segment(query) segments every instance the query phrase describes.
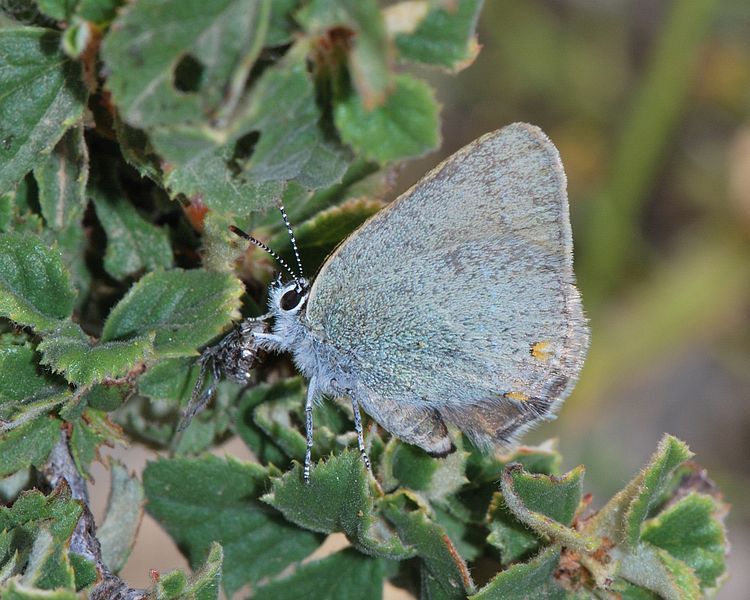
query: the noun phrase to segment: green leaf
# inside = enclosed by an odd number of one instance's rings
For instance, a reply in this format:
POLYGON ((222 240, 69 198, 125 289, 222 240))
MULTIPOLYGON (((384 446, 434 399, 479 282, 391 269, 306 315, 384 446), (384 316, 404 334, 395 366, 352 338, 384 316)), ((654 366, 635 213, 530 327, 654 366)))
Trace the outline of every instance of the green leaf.
POLYGON ((113 170, 98 173, 89 190, 99 220, 107 236, 107 244, 104 259, 104 266, 108 273, 117 280, 136 274, 143 270, 167 269, 173 265, 172 252, 168 232, 163 228, 155 226, 142 216, 126 196, 113 170))
POLYGON ((109 378, 116 378, 124 376, 138 365, 143 363, 153 353, 154 336, 147 334, 124 341, 115 341, 92 343, 82 335, 77 335, 68 330, 49 335, 41 341, 37 348, 42 354, 41 362, 55 372, 60 373, 71 383, 86 386, 104 381, 109 378))
POLYGON ((395 37, 396 44, 401 56, 409 60, 442 67, 455 71, 461 70, 473 62, 479 50, 474 33, 483 0, 455 0, 449 6, 433 5, 414 31, 398 33, 395 37))
POLYGON ((350 145, 358 154, 382 164, 398 160, 421 156, 439 146, 439 127, 438 116, 439 108, 431 88, 423 82, 401 74, 395 81, 395 88, 387 98, 383 105, 368 111, 359 96, 352 94, 336 103, 334 110, 334 119, 343 141, 350 145))
MULTIPOLYGON (((296 226, 313 219, 319 213, 327 209, 350 200, 370 199, 372 201, 384 201, 394 185, 395 169, 380 169, 378 165, 360 158, 355 158, 348 168, 340 182, 330 187, 316 191, 313 195, 297 194, 284 198, 284 205, 289 217, 296 226)), ((269 214, 262 224, 269 227, 275 225, 269 214)))
POLYGON ((260 600, 293 600, 305 597, 332 600, 381 600, 383 593, 383 582, 388 569, 388 562, 382 559, 372 559, 352 549, 346 549, 322 559, 302 565, 289 577, 271 582, 255 591, 253 598, 260 600))
POLYGON ((562 600, 568 597, 565 590, 557 584, 554 578, 554 574, 559 565, 560 557, 560 548, 555 546, 550 546, 529 562, 516 564, 502 571, 497 575, 484 587, 471 597, 471 600, 512 600, 516 599, 553 600, 562 600))
POLYGON ((21 583, 14 581, 9 581, 6 587, 0 585, 0 590, 3 600, 80 600, 80 596, 75 591, 59 590, 49 591, 27 586, 21 583))
POLYGON ((126 398, 132 393, 132 388, 127 383, 117 385, 105 384, 93 386, 83 397, 85 404, 94 409, 103 411, 110 412, 121 406, 126 398))
POLYGON ((265 46, 278 46, 293 42, 293 34, 296 28, 293 20, 291 16, 301 2, 301 0, 273 0, 271 4, 271 11, 270 20, 265 42, 265 46))
POLYGON ((383 460, 384 484, 386 489, 392 490, 399 485, 420 493, 425 498, 438 504, 442 503, 453 495, 468 482, 465 476, 465 463, 468 453, 460 449, 443 458, 437 459, 431 457, 418 447, 403 443, 394 438, 387 444, 383 460))
POLYGON ((41 12, 55 20, 64 21, 70 19, 76 7, 78 0, 36 0, 36 4, 41 12))
POLYGON ((50 382, 47 378, 38 373, 34 350, 25 338, 19 337, 2 336, 0 340, 0 408, 5 404, 23 400, 48 386, 50 382))
POLYGON ((519 463, 512 463, 506 467, 501 480, 502 495, 494 495, 488 511, 489 530, 488 542, 501 549, 501 564, 505 565, 522 558, 538 548, 541 539, 550 538, 554 542, 563 543, 583 553, 591 552, 598 546, 598 540, 586 536, 570 528, 582 497, 583 467, 579 467, 560 477, 527 473, 519 463))
POLYGON ((3 68, 0 72, 0 89, 4 90, 0 98, 0 193, 8 191, 52 149, 68 128, 81 118, 87 95, 81 81, 81 66, 67 59, 60 49, 60 34, 47 29, 24 27, 0 29, 0 54, 3 58, 3 68))
POLYGON ((630 583, 620 578, 617 578, 610 587, 610 591, 619 595, 622 600, 660 600, 660 597, 654 593, 650 591, 630 583))
POLYGON ((73 397, 73 393, 67 386, 55 385, 49 385, 38 390, 31 395, 19 401, 3 403, 0 407, 0 434, 9 431, 33 420, 44 414, 50 413, 54 408, 66 403, 73 397))
POLYGON ((148 368, 138 379, 138 393, 153 400, 164 400, 179 405, 186 405, 191 395, 198 376, 198 369, 193 358, 176 358, 163 360, 148 368))
POLYGON ((415 549, 429 573, 438 583, 448 597, 460 598, 474 590, 474 583, 464 559, 459 555, 444 528, 432 520, 412 495, 405 491, 399 491, 383 498, 378 505, 385 517, 394 524, 402 541, 415 549))
POLYGON ((39 467, 45 462, 55 444, 59 441, 61 423, 57 419, 42 417, 24 424, 8 432, 0 434, 0 476, 4 476, 15 472, 32 465, 39 467))
POLYGON ((352 34, 352 44, 349 69, 357 93, 366 109, 370 110, 384 102, 391 84, 391 77, 388 59, 390 53, 382 14, 376 0, 341 0, 337 3, 326 0, 312 0, 307 6, 297 13, 297 18, 309 33, 317 35, 323 34, 332 29, 341 28, 348 29, 352 34))
POLYGON ((103 522, 97 529, 97 538, 100 542, 102 553, 102 561, 114 573, 118 573, 125 565, 132 549, 141 520, 143 512, 144 498, 144 491, 137 477, 128 473, 127 469, 117 461, 110 459, 111 485, 103 522))
POLYGON ((220 544, 213 543, 204 564, 198 572, 188 581, 181 571, 174 571, 161 577, 156 587, 156 600, 180 600, 188 598, 192 600, 217 600, 219 596, 219 588, 221 583, 223 552, 220 544))
POLYGON ((47 227, 59 232, 80 221, 86 204, 86 186, 88 178, 88 153, 83 134, 83 122, 68 130, 52 151, 47 159, 39 164, 33 171, 39 190, 39 203, 47 227))
POLYGON ((682 561, 694 570, 700 581, 702 589, 715 587, 718 578, 723 574, 726 568, 726 540, 724 528, 716 517, 718 508, 715 500, 709 496, 691 493, 651 519, 644 523, 641 539, 665 550, 672 556, 682 561))
MULTIPOLYGON (((75 575, 68 557, 68 549, 71 537, 82 512, 81 503, 71 498, 70 488, 63 481, 48 497, 36 490, 25 492, 9 507, 0 507, 0 530, 5 543, 1 543, 0 559, 5 555, 11 557, 21 557, 21 562, 16 563, 24 572, 16 579, 25 586, 50 590, 54 588, 74 589, 75 575)), ((8 575, 16 569, 10 564, 2 567, 8 575)), ((81 576, 85 576, 82 569, 81 576)))
POLYGON ((0 232, 5 232, 10 230, 14 214, 14 206, 15 192, 7 192, 3 193, 0 193, 0 232))
MULTIPOLYGON (((546 443, 540 446, 534 447, 521 446, 509 455, 496 455, 476 450, 472 451, 467 462, 467 477, 474 484, 498 482, 506 466, 511 463, 520 463, 527 472, 550 475, 559 475, 562 457, 554 444, 546 443)), ((470 447, 470 443, 464 442, 470 447)))
POLYGON ((157 356, 164 357, 190 356, 195 354, 195 349, 207 343, 222 330, 231 319, 238 316, 239 299, 244 290, 239 281, 230 275, 200 270, 176 270, 149 273, 137 282, 111 312, 104 325, 101 341, 107 342, 155 333, 154 346, 157 356))
POLYGON ((438 462, 418 447, 400 442, 394 437, 386 447, 384 462, 389 471, 384 479, 386 489, 394 489, 399 486, 407 487, 414 491, 424 490, 428 489, 437 468, 438 462), (392 477, 394 481, 389 481, 392 477))
POLYGON ((485 553, 486 546, 485 531, 476 526, 462 509, 455 497, 442 502, 442 506, 432 506, 435 521, 444 528, 459 554, 467 562, 473 561, 485 553))
POLYGON ((100 24, 111 21, 115 17, 117 9, 123 4, 125 0, 79 0, 77 12, 80 17, 88 21, 100 24))
POLYGON ((397 538, 389 533, 383 523, 379 521, 373 513, 373 498, 369 488, 368 477, 362 460, 357 451, 346 450, 313 467, 309 484, 305 484, 302 477, 302 469, 299 464, 280 477, 272 477, 272 490, 261 499, 280 511, 288 521, 310 530, 323 533, 343 532, 355 547, 368 554, 394 558, 403 558, 410 555, 397 538))
POLYGON ((257 464, 245 463, 232 459, 223 460, 213 456, 207 456, 199 459, 185 459, 161 460, 149 464, 144 472, 143 481, 148 502, 147 509, 165 528, 188 556, 192 565, 197 566, 205 557, 213 540, 220 542, 224 549, 224 586, 229 596, 245 583, 253 583, 282 571, 289 565, 300 561, 316 548, 321 537, 292 526, 270 511, 256 500, 266 487, 268 479, 265 469, 257 464))
POLYGON ((527 473, 519 463, 507 467, 501 481, 501 487, 507 504, 517 515, 522 512, 530 511, 546 517, 566 526, 571 525, 582 496, 583 477, 585 472, 584 468, 580 466, 559 477, 527 473))
MULTIPOLYGON (((33 528, 40 523, 48 523, 49 531, 56 542, 61 544, 65 542, 71 537, 81 515, 82 510, 80 502, 72 499, 70 489, 66 483, 62 483, 53 492, 46 496, 37 490, 26 491, 17 499, 11 507, 0 507, 0 530, 29 526, 33 528)), ((22 543, 31 541, 29 536, 19 535, 17 542, 22 543)))
POLYGON ((256 423, 254 417, 254 408, 274 398, 289 393, 296 393, 301 390, 300 379, 284 379, 272 385, 264 384, 257 385, 244 394, 237 409, 237 417, 233 420, 235 429, 239 436, 262 464, 272 463, 280 467, 286 467, 289 461, 288 454, 285 454, 273 438, 269 437, 256 423))
POLYGON ((660 442, 656 452, 651 458, 645 469, 638 475, 620 492, 609 501, 593 518, 586 527, 601 536, 607 536, 615 542, 635 547, 639 539, 642 521, 648 516, 649 511, 662 495, 665 487, 669 482, 676 468, 682 463, 690 458, 692 454, 684 443, 669 435, 665 435, 660 442))
POLYGON ((507 466, 501 480, 501 488, 505 504, 517 519, 528 526, 538 534, 549 537, 555 542, 562 543, 584 553, 594 551, 599 544, 599 540, 593 537, 584 535, 569 527, 581 500, 584 469, 581 465, 561 477, 525 473, 520 463, 507 466))
POLYGON ((346 169, 349 157, 345 148, 325 134, 319 123, 321 116, 316 103, 315 91, 302 55, 296 49, 285 62, 264 71, 252 89, 242 121, 241 130, 249 133, 207 155, 190 149, 167 176, 165 182, 173 195, 180 193, 190 197, 200 196, 207 206, 223 212, 246 213, 273 205, 283 192, 287 181, 292 180, 307 188, 318 188, 332 185, 340 180, 346 169))
POLYGON ((75 293, 70 282, 69 276, 57 252, 47 247, 37 237, 16 233, 0 234, 0 316, 5 316, 18 323, 30 326, 41 331, 55 328, 72 312, 75 293))
POLYGON ((88 467, 95 459, 101 461, 98 449, 102 444, 112 445, 114 441, 126 442, 121 436, 121 431, 118 426, 109 421, 106 413, 92 409, 87 409, 80 418, 74 422, 70 442, 70 450, 78 471, 84 477, 88 478, 88 467))
POLYGON ((302 461, 306 447, 306 439, 293 424, 293 418, 300 406, 304 406, 304 388, 298 378, 294 387, 281 388, 277 386, 273 391, 273 397, 268 398, 253 410, 253 421, 287 456, 302 461))
POLYGON ((21 581, 28 585, 50 590, 57 588, 75 589, 75 578, 73 570, 68 559, 67 548, 54 538, 45 525, 40 525, 36 531, 34 541, 29 553, 28 561, 21 581))
POLYGON ((131 126, 145 129, 182 127, 185 134, 209 147, 222 137, 222 127, 214 129, 213 122, 229 120, 239 100, 251 68, 262 47, 270 13, 268 0, 217 0, 213 2, 185 2, 181 0, 144 0, 130 6, 116 19, 104 41, 102 52, 104 60, 111 72, 107 84, 124 120, 131 126))
POLYGON ((208 207, 218 212, 232 214, 244 214, 278 203, 284 190, 284 183, 279 181, 256 181, 232 169, 234 149, 231 145, 220 149, 198 162, 176 167, 169 175, 169 192, 173 197, 181 194, 189 198, 199 199, 208 207))
POLYGON ((500 558, 501 565, 505 567, 512 563, 526 558, 540 547, 540 537, 514 516, 505 504, 502 494, 495 493, 489 506, 487 515, 489 534, 487 538, 487 542, 501 551, 500 558))
POLYGON ((693 456, 686 444, 671 436, 665 436, 660 442, 656 453, 646 468, 636 480, 640 480, 637 493, 630 504, 626 515, 627 533, 627 543, 634 544, 639 539, 642 523, 668 484, 675 469, 681 464, 693 456))
POLYGON ((261 499, 281 512, 289 521, 307 529, 323 533, 344 532, 352 541, 360 538, 369 526, 368 519, 372 511, 372 499, 369 492, 366 472, 360 456, 355 452, 347 450, 325 462, 320 462, 312 468, 310 484, 304 484, 299 464, 281 477, 272 478, 272 491, 261 499))
POLYGON ((668 600, 697 600, 701 597, 699 580, 692 569, 682 561, 672 556, 666 551, 644 543, 640 543, 630 551, 621 555, 615 554, 615 558, 619 559, 619 575, 626 580, 653 592, 668 600))
POLYGON ((59 231, 48 228, 42 229, 42 239, 50 247, 57 247, 61 257, 69 272, 76 294, 74 302, 74 310, 82 312, 88 304, 89 294, 92 278, 92 274, 86 261, 86 254, 89 249, 89 239, 86 229, 79 220, 71 223, 64 229, 59 231))
POLYGON ((95 563, 79 554, 71 552, 67 555, 74 573, 75 585, 75 590, 80 590, 89 586, 96 582, 99 577, 99 574, 95 563))
POLYGON ((155 151, 147 135, 142 130, 134 128, 123 122, 119 116, 115 114, 113 125, 122 154, 126 162, 135 168, 142 177, 148 177, 162 186, 162 159, 155 151))

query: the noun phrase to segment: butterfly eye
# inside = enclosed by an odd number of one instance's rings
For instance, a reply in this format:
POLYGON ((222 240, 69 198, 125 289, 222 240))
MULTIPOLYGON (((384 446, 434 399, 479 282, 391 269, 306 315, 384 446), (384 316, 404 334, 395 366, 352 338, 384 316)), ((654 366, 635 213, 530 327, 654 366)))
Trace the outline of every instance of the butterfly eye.
POLYGON ((280 306, 283 311, 290 311, 296 308, 301 302, 303 298, 302 291, 295 288, 291 289, 282 295, 280 302, 280 306))

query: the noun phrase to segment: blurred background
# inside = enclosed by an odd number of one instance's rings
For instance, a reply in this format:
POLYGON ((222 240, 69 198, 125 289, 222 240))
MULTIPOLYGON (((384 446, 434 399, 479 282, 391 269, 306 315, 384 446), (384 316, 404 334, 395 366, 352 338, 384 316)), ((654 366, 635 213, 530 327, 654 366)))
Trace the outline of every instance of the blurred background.
MULTIPOLYGON (((728 522, 731 543, 730 578, 718 596, 722 600, 745 600, 750 588, 750 358, 750 3, 746 0, 487 0, 478 27, 482 50, 474 64, 457 76, 419 71, 436 87, 443 106, 443 144, 440 152, 409 164, 401 171, 398 192, 406 188, 440 160, 483 133, 521 119, 541 126, 560 149, 568 177, 578 277, 593 334, 590 354, 576 390, 563 407, 559 419, 527 435, 527 444, 556 436, 568 467, 587 465, 586 488, 600 505, 627 482, 648 458, 665 431, 687 442, 733 506, 728 522)), ((133 585, 146 585, 148 568, 170 569, 183 564, 169 539, 147 519, 124 577, 133 585)), ((127 451, 123 459, 132 467, 140 467, 147 456, 127 451)), ((227 452, 238 454, 242 444, 235 444, 227 452)))
POLYGON ((485 132, 521 119, 541 126, 560 150, 568 178, 575 247, 576 270, 592 332, 591 350, 577 387, 555 421, 525 436, 527 444, 556 436, 568 469, 581 463, 587 466, 586 487, 600 504, 622 487, 648 458, 665 431, 686 441, 733 506, 727 523, 731 542, 730 577, 718 597, 725 600, 750 598, 750 387, 750 3, 746 0, 535 0, 519 1, 488 0, 479 21, 479 41, 483 48, 475 63, 455 78, 428 74, 443 105, 443 147, 438 154, 407 165, 400 182, 411 185, 428 167, 485 132))

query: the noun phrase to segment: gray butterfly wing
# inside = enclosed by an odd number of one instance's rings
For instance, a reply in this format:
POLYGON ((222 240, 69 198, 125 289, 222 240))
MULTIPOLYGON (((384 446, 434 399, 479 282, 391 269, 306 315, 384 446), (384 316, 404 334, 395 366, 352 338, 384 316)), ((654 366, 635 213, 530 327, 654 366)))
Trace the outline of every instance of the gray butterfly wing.
POLYGON ((565 177, 557 150, 539 128, 519 122, 479 138, 440 164, 416 185, 360 227, 325 263, 311 288, 305 317, 308 328, 345 359, 367 410, 376 415, 391 406, 407 407, 410 412, 428 411, 456 424, 480 444, 506 444, 536 420, 549 416, 570 391, 581 368, 588 345, 588 332, 573 274, 572 245, 565 177))

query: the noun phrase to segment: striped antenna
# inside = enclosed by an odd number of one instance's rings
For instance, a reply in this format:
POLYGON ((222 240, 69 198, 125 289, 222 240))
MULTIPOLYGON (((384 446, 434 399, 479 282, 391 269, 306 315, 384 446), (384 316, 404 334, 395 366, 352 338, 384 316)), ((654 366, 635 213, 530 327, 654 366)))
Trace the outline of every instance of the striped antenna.
POLYGON ((293 279, 297 279, 296 275, 285 261, 265 244, 259 240, 251 236, 232 224, 229 228, 234 234, 248 241, 261 249, 270 255, 286 269, 293 279))
POLYGON ((296 240, 287 215, 283 205, 279 205, 279 209, 280 211, 290 237, 293 249, 298 267, 299 271, 299 277, 302 278, 303 276, 303 269, 300 256, 297 245, 296 240))

